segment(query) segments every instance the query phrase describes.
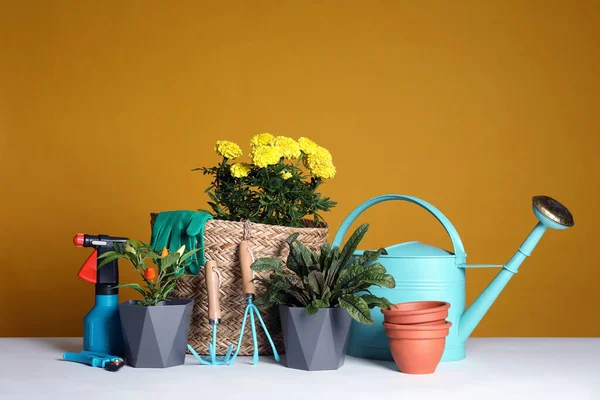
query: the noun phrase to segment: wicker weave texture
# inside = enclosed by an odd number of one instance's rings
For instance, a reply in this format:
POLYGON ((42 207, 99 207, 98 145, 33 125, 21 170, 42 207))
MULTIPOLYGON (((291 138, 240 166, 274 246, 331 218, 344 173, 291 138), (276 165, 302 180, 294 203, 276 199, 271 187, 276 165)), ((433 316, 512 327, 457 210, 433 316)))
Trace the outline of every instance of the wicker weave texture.
MULTIPOLYGON (((300 241, 312 251, 318 251, 328 238, 328 226, 315 227, 312 221, 306 221, 304 228, 298 228, 243 222, 236 222, 217 220, 210 220, 206 223, 204 235, 205 254, 206 260, 215 260, 222 278, 220 290, 221 322, 218 326, 217 345, 217 353, 223 355, 230 344, 237 345, 246 304, 242 291, 242 279, 238 256, 239 243, 243 240, 249 241, 254 258, 270 257, 286 260, 289 251, 286 240, 291 234, 298 232, 300 241)), ((203 272, 197 276, 180 278, 172 297, 194 299, 195 303, 190 326, 189 342, 199 354, 206 354, 213 330, 208 323, 207 291, 203 272)), ((284 352, 281 330, 277 316, 262 312, 261 313, 279 353, 284 352)), ((272 349, 258 321, 256 321, 259 355, 272 355, 272 349)), ((250 327, 248 319, 239 355, 250 355, 254 353, 250 327)), ((256 284, 256 295, 260 297, 265 290, 261 285, 256 284)), ((153 213, 150 218, 152 225, 157 214, 153 213)), ((260 272, 257 276, 264 276, 265 272, 260 272)))

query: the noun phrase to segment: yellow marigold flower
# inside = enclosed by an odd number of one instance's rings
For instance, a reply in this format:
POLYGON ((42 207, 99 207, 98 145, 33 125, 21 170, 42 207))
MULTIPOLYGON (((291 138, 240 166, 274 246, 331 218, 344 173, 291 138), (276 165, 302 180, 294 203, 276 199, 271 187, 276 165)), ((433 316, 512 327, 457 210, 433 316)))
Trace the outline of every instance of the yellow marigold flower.
POLYGON ((254 136, 253 137, 250 142, 251 146, 254 147, 264 146, 273 144, 273 142, 275 138, 272 134, 268 133, 261 133, 254 136))
POLYGON ((332 156, 330 152, 325 148, 318 146, 317 147, 313 154, 312 155, 317 158, 321 160, 333 161, 332 160, 332 156))
POLYGON ((286 159, 295 159, 300 157, 301 153, 300 146, 298 142, 291 138, 282 136, 278 136, 273 140, 273 145, 281 147, 283 155, 286 159))
POLYGON ((330 179, 334 177, 336 173, 336 169, 332 161, 332 157, 330 152, 326 149, 321 147, 317 147, 317 149, 313 153, 308 155, 305 160, 304 164, 310 171, 312 175, 316 177, 320 177, 326 179, 330 179))
POLYGON ((326 163, 314 165, 310 170, 312 175, 316 177, 320 177, 326 179, 330 179, 334 177, 336 173, 336 168, 332 162, 326 162, 326 163))
POLYGON ((233 177, 237 178, 241 178, 246 177, 249 173, 251 169, 251 165, 246 163, 236 163, 231 166, 230 172, 233 177))
POLYGON ((288 171, 281 171, 281 175, 284 180, 286 180, 292 177, 294 175, 290 172, 288 171))
POLYGON ((308 155, 312 154, 316 151, 319 146, 313 141, 307 138, 303 137, 300 137, 298 141, 301 151, 308 155))
POLYGON ((229 141, 217 141, 214 149, 217 154, 229 159, 235 159, 239 157, 243 154, 240 146, 233 142, 229 141))
POLYGON ((253 150, 252 156, 252 160, 254 164, 260 168, 263 168, 272 165, 277 164, 283 156, 283 150, 278 146, 260 146, 253 150))

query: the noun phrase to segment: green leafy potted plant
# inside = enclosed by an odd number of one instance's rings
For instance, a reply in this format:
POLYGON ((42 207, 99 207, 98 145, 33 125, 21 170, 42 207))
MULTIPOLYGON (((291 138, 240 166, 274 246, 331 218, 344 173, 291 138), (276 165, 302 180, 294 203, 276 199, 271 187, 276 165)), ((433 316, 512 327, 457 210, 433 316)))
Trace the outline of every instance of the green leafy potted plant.
POLYGON ((99 268, 111 261, 118 259, 127 259, 143 279, 143 285, 136 283, 121 284, 116 287, 133 289, 143 296, 143 300, 129 300, 119 305, 119 310, 124 339, 127 363, 133 367, 150 368, 164 368, 184 364, 187 347, 189 327, 194 301, 190 299, 172 299, 167 296, 174 290, 177 279, 189 274, 188 268, 192 255, 199 250, 185 251, 185 245, 173 253, 164 248, 159 256, 152 247, 144 243, 130 240, 120 247, 115 247, 114 251, 104 253, 99 268), (150 261, 154 266, 146 264, 150 261))
POLYGON ((254 278, 265 286, 266 290, 263 296, 256 300, 256 305, 264 310, 278 305, 282 325, 287 366, 293 368, 307 370, 328 370, 337 369, 343 365, 350 326, 352 319, 364 324, 374 323, 369 310, 375 306, 385 309, 392 305, 387 299, 372 295, 367 288, 373 285, 388 288, 396 287, 394 279, 380 263, 376 262, 382 251, 366 251, 361 255, 353 257, 355 251, 368 229, 368 225, 364 224, 357 228, 341 251, 337 246, 333 248, 327 243, 321 247, 320 255, 311 251, 297 240, 298 234, 291 235, 287 240, 290 250, 284 269, 277 258, 262 258, 255 261, 251 267, 255 272, 266 271, 272 272, 265 278, 254 278))

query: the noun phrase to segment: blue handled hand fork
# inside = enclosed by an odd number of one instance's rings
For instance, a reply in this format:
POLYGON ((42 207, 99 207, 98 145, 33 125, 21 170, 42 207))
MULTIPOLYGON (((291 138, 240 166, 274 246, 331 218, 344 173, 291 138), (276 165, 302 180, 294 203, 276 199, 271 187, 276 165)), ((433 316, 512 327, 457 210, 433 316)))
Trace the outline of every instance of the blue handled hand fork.
POLYGON ((242 283, 243 293, 247 302, 236 351, 229 363, 232 366, 240 350, 248 315, 250 316, 251 327, 254 351, 253 356, 253 364, 256 365, 259 358, 259 354, 256 330, 255 321, 255 316, 257 317, 272 348, 274 359, 279 362, 280 358, 272 339, 264 322, 257 307, 252 303, 255 296, 255 289, 253 281, 253 273, 250 267, 254 261, 254 257, 247 241, 241 241, 239 248, 239 257, 242 274, 242 283))
POLYGON ((208 345, 209 353, 209 357, 202 357, 194 350, 192 346, 188 344, 188 348, 200 363, 204 365, 221 365, 228 364, 234 345, 230 345, 224 357, 216 357, 217 331, 217 327, 220 322, 221 315, 219 299, 219 289, 221 285, 221 277, 219 271, 216 267, 216 261, 211 260, 206 262, 205 271, 205 279, 207 288, 208 308, 208 316, 209 322, 212 326, 212 343, 208 345), (214 278, 216 273, 218 280, 214 278))

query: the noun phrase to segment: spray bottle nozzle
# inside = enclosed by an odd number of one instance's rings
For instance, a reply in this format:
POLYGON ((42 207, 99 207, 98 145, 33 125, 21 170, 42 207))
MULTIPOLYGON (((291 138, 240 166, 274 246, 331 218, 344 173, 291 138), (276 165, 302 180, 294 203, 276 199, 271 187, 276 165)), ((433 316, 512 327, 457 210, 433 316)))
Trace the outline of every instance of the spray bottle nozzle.
POLYGON ((122 237, 116 237, 105 235, 98 235, 78 234, 73 237, 73 243, 78 247, 91 247, 95 249, 83 265, 78 274, 81 279, 96 285, 96 294, 102 295, 117 294, 118 290, 114 287, 118 285, 118 264, 116 259, 109 262, 102 268, 98 268, 98 259, 104 254, 113 250, 114 246, 120 246, 129 239, 122 237))
POLYGON ((80 233, 76 235, 75 235, 73 239, 73 243, 74 243, 76 247, 83 247, 85 238, 85 235, 80 233))

